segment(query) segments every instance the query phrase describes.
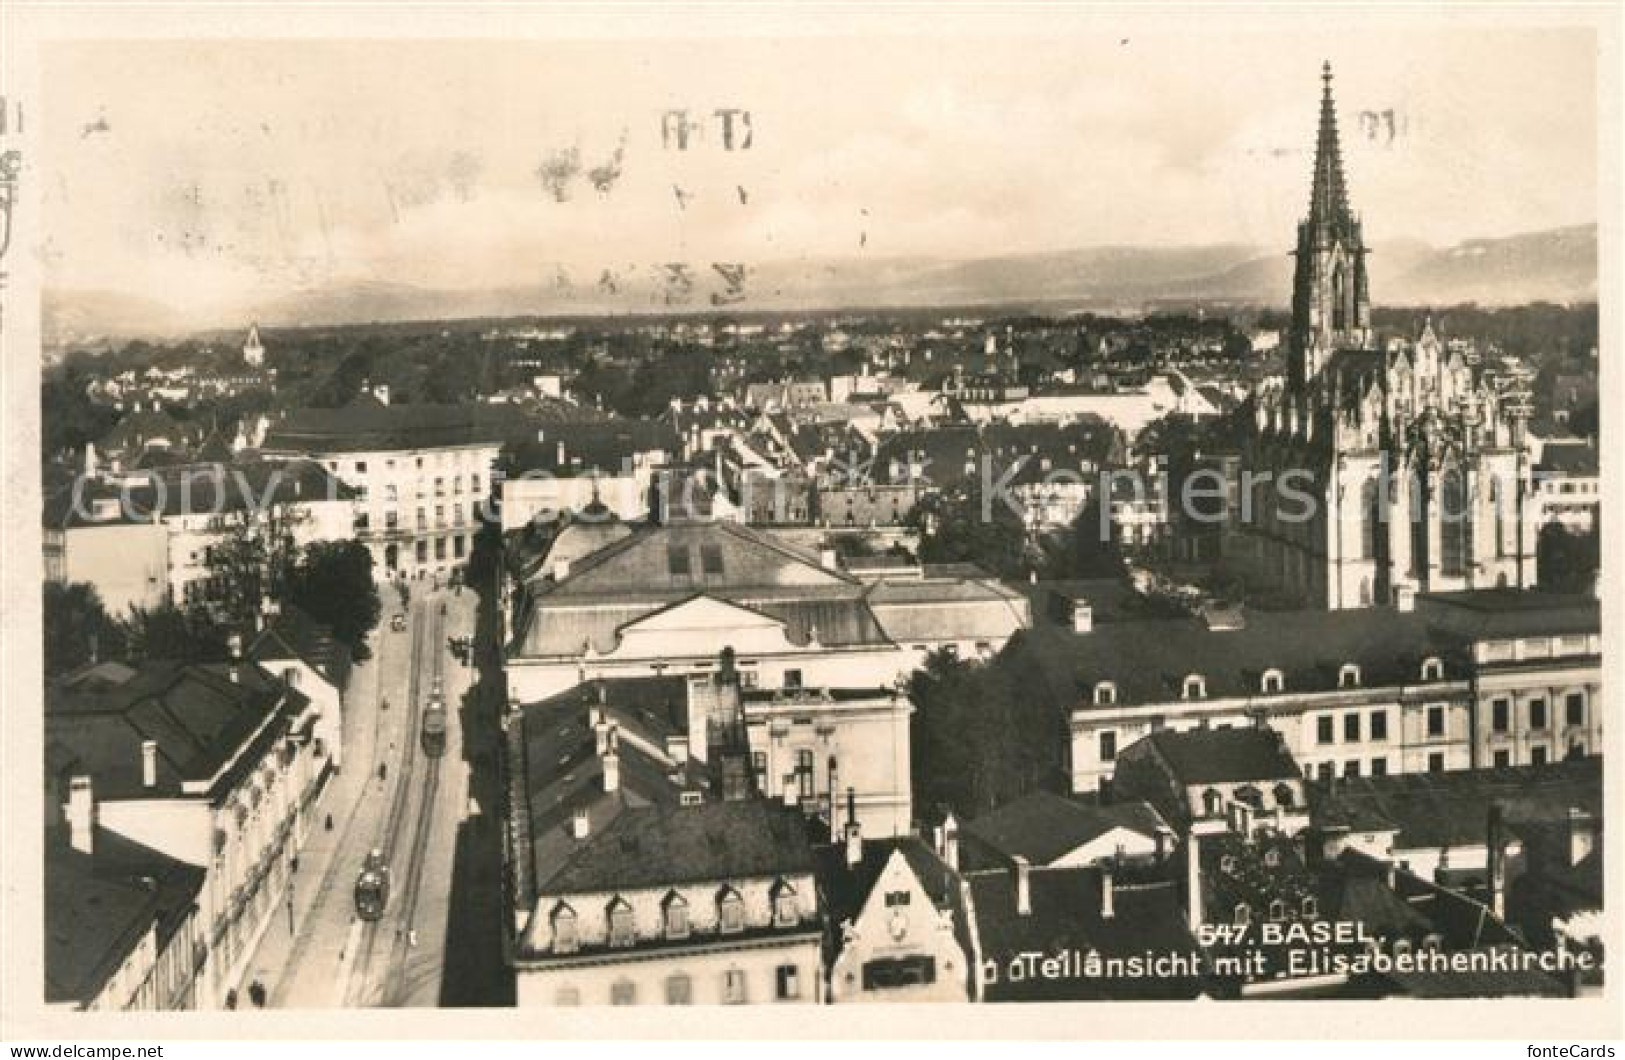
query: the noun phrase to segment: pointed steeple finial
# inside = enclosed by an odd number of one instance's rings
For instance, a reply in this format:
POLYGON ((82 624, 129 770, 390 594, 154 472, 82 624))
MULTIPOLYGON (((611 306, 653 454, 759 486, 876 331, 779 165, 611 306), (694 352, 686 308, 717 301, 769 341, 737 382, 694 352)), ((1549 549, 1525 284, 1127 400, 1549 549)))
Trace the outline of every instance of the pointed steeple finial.
POLYGON ((1309 218, 1311 224, 1347 224, 1352 220, 1342 162, 1332 87, 1333 74, 1328 61, 1323 64, 1323 85, 1309 218))

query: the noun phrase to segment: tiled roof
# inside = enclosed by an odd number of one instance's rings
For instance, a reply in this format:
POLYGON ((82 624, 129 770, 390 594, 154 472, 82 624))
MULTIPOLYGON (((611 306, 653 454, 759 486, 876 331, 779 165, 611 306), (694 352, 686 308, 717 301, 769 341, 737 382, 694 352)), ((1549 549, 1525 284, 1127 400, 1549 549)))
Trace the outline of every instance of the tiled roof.
POLYGON ((1439 627, 1462 637, 1481 639, 1511 637, 1595 633, 1600 631, 1600 602, 1594 595, 1569 594, 1507 588, 1424 594, 1418 597, 1417 610, 1439 627))
POLYGON ((1089 805, 1050 792, 1034 792, 962 825, 962 831, 1005 857, 1022 856, 1035 866, 1044 866, 1118 827, 1152 837, 1169 826, 1150 804, 1138 801, 1103 806, 1089 805))
POLYGON ((149 931, 156 931, 158 946, 163 947, 193 909, 205 876, 204 868, 184 864, 98 826, 94 835, 94 855, 69 847, 64 834, 46 835, 45 892, 45 987, 47 1004, 90 1002, 149 931))
POLYGON ((1142 738, 1160 754, 1174 772, 1179 782, 1186 786, 1215 783, 1260 782, 1300 778, 1301 771, 1276 730, 1264 728, 1200 728, 1181 732, 1165 728, 1142 738))
POLYGON ((293 410, 271 427, 261 448, 268 451, 316 454, 499 444, 534 437, 537 429, 551 422, 514 406, 470 403, 453 405, 405 404, 385 405, 370 400, 341 408, 309 408, 293 410))
POLYGON ((725 881, 812 873, 814 862, 803 813, 776 801, 754 798, 740 801, 710 801, 691 806, 661 804, 626 808, 602 829, 593 833, 543 879, 538 889, 542 893, 592 893, 638 889, 702 881, 725 881))
POLYGON ((543 470, 553 474, 577 474, 592 470, 620 475, 624 464, 637 455, 649 452, 677 453, 681 443, 672 425, 662 421, 614 419, 597 422, 581 422, 542 427, 540 440, 533 434, 508 446, 503 455, 504 465, 510 475, 518 475, 528 471, 543 470))
POLYGON ((1434 848, 1484 844, 1486 835, 1488 806, 1493 802, 1501 805, 1509 825, 1549 821, 1566 821, 1570 807, 1600 815, 1602 808, 1602 759, 1590 757, 1545 765, 1339 779, 1333 785, 1317 784, 1311 789, 1313 819, 1319 828, 1361 827, 1373 829, 1385 823, 1397 832, 1394 845, 1399 849, 1434 848))
POLYGON ((1036 667, 1046 685, 1068 706, 1088 706, 1095 683, 1108 680, 1116 684, 1118 705, 1159 703, 1182 699, 1184 677, 1195 673, 1205 679, 1207 698, 1258 696, 1262 691, 1262 674, 1271 668, 1283 671, 1285 693, 1337 689, 1343 664, 1354 663, 1360 666, 1363 687, 1420 682, 1421 661, 1430 656, 1441 657, 1447 677, 1460 676, 1459 660, 1448 650, 1452 642, 1438 634, 1423 615, 1378 609, 1334 611, 1246 612, 1244 629, 1211 630, 1200 617, 1134 619, 1103 624, 1084 634, 1052 626, 1036 628, 1021 638, 1020 657, 1036 667))
POLYGON ((45 496, 43 525, 51 529, 151 522, 155 509, 168 519, 183 515, 237 514, 255 506, 352 499, 356 492, 314 461, 298 460, 285 462, 249 462, 210 464, 187 463, 150 470, 148 482, 122 487, 106 481, 86 481, 75 498, 73 489, 64 489, 45 496), (98 518, 96 501, 116 501, 111 518, 98 518))
POLYGON ((1537 471, 1552 472, 1579 477, 1596 476, 1599 472, 1599 452, 1590 442, 1547 442, 1543 447, 1540 461, 1536 466, 1537 471))
POLYGON ((1197 947, 1185 925, 1183 905, 1173 883, 1118 884, 1114 894, 1114 916, 1101 917, 1102 876, 1098 869, 1034 869, 1029 872, 1030 913, 1022 914, 1017 907, 1014 871, 982 871, 967 874, 982 955, 999 973, 984 989, 988 1001, 1039 1001, 1117 999, 1189 999, 1200 993, 1200 982, 1193 978, 1143 976, 1111 978, 1034 975, 1016 982, 1006 973, 1012 961, 1026 955, 1084 954, 1093 951, 1103 958, 1196 953, 1197 947))
POLYGON ((246 651, 247 658, 263 662, 297 658, 327 677, 330 683, 341 690, 347 685, 351 664, 350 650, 335 639, 332 629, 296 606, 284 605, 281 610, 249 645, 246 651))
MULTIPOLYGON (((292 717, 309 702, 252 662, 237 665, 237 681, 230 679, 230 664, 188 664, 155 660, 135 670, 103 664, 80 670, 46 687, 46 727, 48 738, 67 748, 94 779, 98 798, 118 798, 180 794, 183 783, 208 781, 235 759, 244 768, 254 768, 260 758, 252 754, 238 754, 252 744, 266 744, 280 736, 276 724, 264 725, 273 712, 292 717), (147 739, 157 744, 157 783, 151 790, 142 784, 142 743, 147 739)), ((232 783, 234 774, 226 773, 211 790, 220 790, 232 783)))

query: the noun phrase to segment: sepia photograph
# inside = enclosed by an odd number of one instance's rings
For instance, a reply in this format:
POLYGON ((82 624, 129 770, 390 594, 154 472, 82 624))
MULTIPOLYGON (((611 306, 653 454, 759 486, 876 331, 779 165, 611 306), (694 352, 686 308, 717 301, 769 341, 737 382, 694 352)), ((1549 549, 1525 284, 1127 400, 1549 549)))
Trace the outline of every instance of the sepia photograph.
POLYGON ((1619 726, 1606 721, 1604 441, 1618 323, 1619 12, 1614 6, 1511 8, 739 7, 84 6, 16 3, 0 19, 0 323, 5 385, 5 1039, 715 1037, 725 1023, 759 1038, 1295 1036, 1617 1039, 1618 853, 1603 840, 1619 726), (814 1008, 871 1002, 861 1021, 814 1008))

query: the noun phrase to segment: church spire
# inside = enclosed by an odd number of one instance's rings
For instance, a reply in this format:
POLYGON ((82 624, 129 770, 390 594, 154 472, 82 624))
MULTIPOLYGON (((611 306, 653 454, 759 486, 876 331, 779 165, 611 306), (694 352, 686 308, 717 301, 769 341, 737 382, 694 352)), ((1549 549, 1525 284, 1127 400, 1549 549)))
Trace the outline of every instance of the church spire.
POLYGON ((1346 227, 1353 219, 1349 206, 1347 189, 1341 155, 1332 85, 1333 76, 1330 62, 1325 62, 1322 71, 1323 84, 1309 217, 1310 226, 1346 227))
POLYGON ((1350 207, 1338 135, 1330 64, 1325 62, 1309 211, 1298 227, 1288 385, 1302 399, 1335 350, 1366 347, 1371 340, 1368 283, 1362 225, 1350 207))

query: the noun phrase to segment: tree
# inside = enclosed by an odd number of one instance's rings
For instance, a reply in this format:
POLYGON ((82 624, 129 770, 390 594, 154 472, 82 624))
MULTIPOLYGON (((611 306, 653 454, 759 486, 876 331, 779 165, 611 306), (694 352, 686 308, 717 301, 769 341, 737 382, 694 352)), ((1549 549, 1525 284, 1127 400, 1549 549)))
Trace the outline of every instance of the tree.
POLYGON ((995 494, 985 502, 981 483, 974 481, 954 493, 933 493, 923 498, 910 515, 910 524, 920 535, 920 559, 926 563, 973 563, 1002 578, 1024 578, 1041 560, 1029 542, 1022 517, 1003 496, 995 494))
POLYGON ((99 594, 93 585, 86 583, 61 583, 49 582, 44 585, 43 610, 44 669, 47 677, 69 672, 89 662, 123 655, 124 637, 119 626, 106 612, 99 594))
POLYGON ((1596 530, 1586 533, 1574 533, 1555 521, 1541 527, 1537 541, 1537 583, 1541 589, 1554 592, 1587 593, 1591 591, 1594 577, 1600 568, 1600 533, 1596 530))
POLYGON ((366 638, 377 625, 381 609, 381 603, 372 572, 374 561, 371 551, 358 541, 318 541, 307 545, 291 570, 280 598, 289 605, 298 607, 331 628, 336 639, 347 646, 355 660, 360 661, 370 656, 366 638))
POLYGON ((299 550, 292 531, 308 517, 306 511, 285 502, 268 504, 262 511, 255 503, 221 516, 221 534, 205 550, 205 566, 209 574, 210 604, 222 622, 245 630, 255 627, 264 601, 268 598, 280 598, 296 562, 299 550))
POLYGON ((132 608, 129 618, 121 624, 126 656, 132 661, 163 659, 190 662, 218 662, 228 657, 228 639, 226 631, 200 608, 186 612, 169 603, 152 608, 132 608))

